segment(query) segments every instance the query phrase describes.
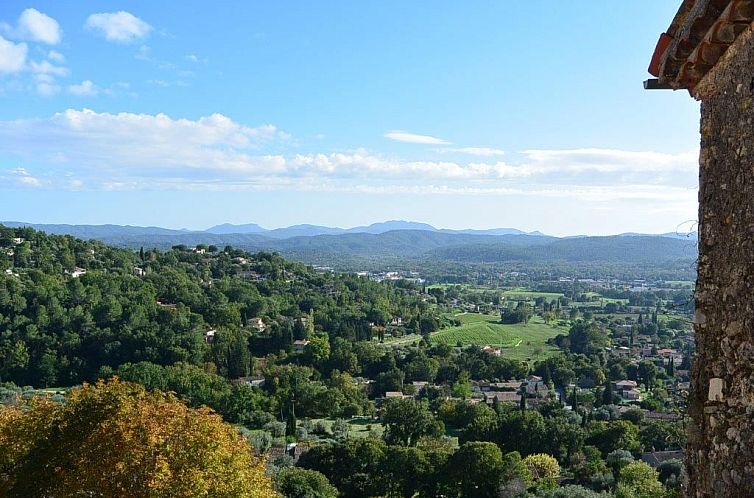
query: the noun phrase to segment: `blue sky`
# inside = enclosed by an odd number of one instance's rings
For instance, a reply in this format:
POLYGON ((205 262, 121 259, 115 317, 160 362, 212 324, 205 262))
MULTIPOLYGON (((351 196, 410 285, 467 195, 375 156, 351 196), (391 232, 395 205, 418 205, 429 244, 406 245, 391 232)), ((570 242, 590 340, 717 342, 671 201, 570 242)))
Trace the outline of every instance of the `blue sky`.
POLYGON ((410 219, 450 228, 514 227, 556 234, 685 231, 696 216, 696 156, 698 152, 698 105, 684 92, 644 91, 641 85, 655 42, 675 14, 679 1, 581 2, 577 11, 570 2, 448 1, 287 2, 157 2, 74 1, 6 2, 0 3, 0 219, 53 223, 111 223, 203 228, 220 223, 258 223, 269 228, 299 223, 352 226, 390 219, 410 219))

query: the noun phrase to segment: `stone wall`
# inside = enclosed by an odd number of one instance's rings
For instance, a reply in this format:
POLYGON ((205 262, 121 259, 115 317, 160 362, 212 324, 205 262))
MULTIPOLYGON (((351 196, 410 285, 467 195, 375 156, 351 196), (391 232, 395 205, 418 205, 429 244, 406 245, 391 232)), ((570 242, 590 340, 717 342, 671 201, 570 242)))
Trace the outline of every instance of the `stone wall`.
POLYGON ((697 356, 693 370, 692 389, 689 401, 689 412, 692 418, 686 455, 689 477, 687 497, 754 497, 754 37, 750 29, 742 34, 696 88, 693 95, 702 101, 699 210, 700 236, 695 326, 697 356))

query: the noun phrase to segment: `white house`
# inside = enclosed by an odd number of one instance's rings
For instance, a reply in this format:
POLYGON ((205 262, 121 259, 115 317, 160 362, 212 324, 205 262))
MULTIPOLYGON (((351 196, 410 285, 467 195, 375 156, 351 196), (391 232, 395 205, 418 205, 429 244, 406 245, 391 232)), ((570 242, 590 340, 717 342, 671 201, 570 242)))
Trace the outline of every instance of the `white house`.
POLYGON ((87 273, 87 270, 79 267, 76 267, 72 270, 66 270, 66 273, 72 277, 73 278, 77 278, 87 273))
POLYGON ((266 329, 266 325, 263 320, 264 319, 257 317, 255 317, 248 320, 247 325, 248 326, 253 328, 260 332, 262 332, 266 329))

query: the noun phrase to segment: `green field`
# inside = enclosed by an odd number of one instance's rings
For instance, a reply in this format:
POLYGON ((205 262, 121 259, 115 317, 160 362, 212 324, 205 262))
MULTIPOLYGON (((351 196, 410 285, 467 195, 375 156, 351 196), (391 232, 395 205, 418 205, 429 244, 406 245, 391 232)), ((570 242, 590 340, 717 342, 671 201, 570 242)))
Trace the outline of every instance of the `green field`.
POLYGON ((557 299, 564 296, 562 293, 542 292, 526 290, 527 289, 510 289, 503 292, 503 296, 510 299, 535 299, 539 297, 542 297, 546 299, 551 300, 557 299))
POLYGON ((502 356, 521 360, 534 359, 549 356, 557 352, 556 348, 549 346, 545 341, 562 333, 567 333, 567 329, 544 324, 540 317, 532 317, 528 324, 506 325, 499 323, 499 316, 470 313, 462 313, 452 317, 462 322, 460 326, 444 329, 431 335, 432 341, 443 342, 454 346, 459 342, 465 345, 471 344, 500 346, 505 349, 502 356))

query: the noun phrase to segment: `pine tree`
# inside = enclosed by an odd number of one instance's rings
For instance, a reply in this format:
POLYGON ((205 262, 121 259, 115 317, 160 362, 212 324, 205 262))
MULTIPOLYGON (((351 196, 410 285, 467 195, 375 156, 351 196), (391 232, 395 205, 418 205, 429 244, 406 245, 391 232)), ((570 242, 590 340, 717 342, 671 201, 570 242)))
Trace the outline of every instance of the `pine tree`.
POLYGON ((603 391, 602 400, 604 405, 608 405, 613 404, 613 396, 612 385, 610 381, 611 380, 607 380, 605 387, 603 391))

